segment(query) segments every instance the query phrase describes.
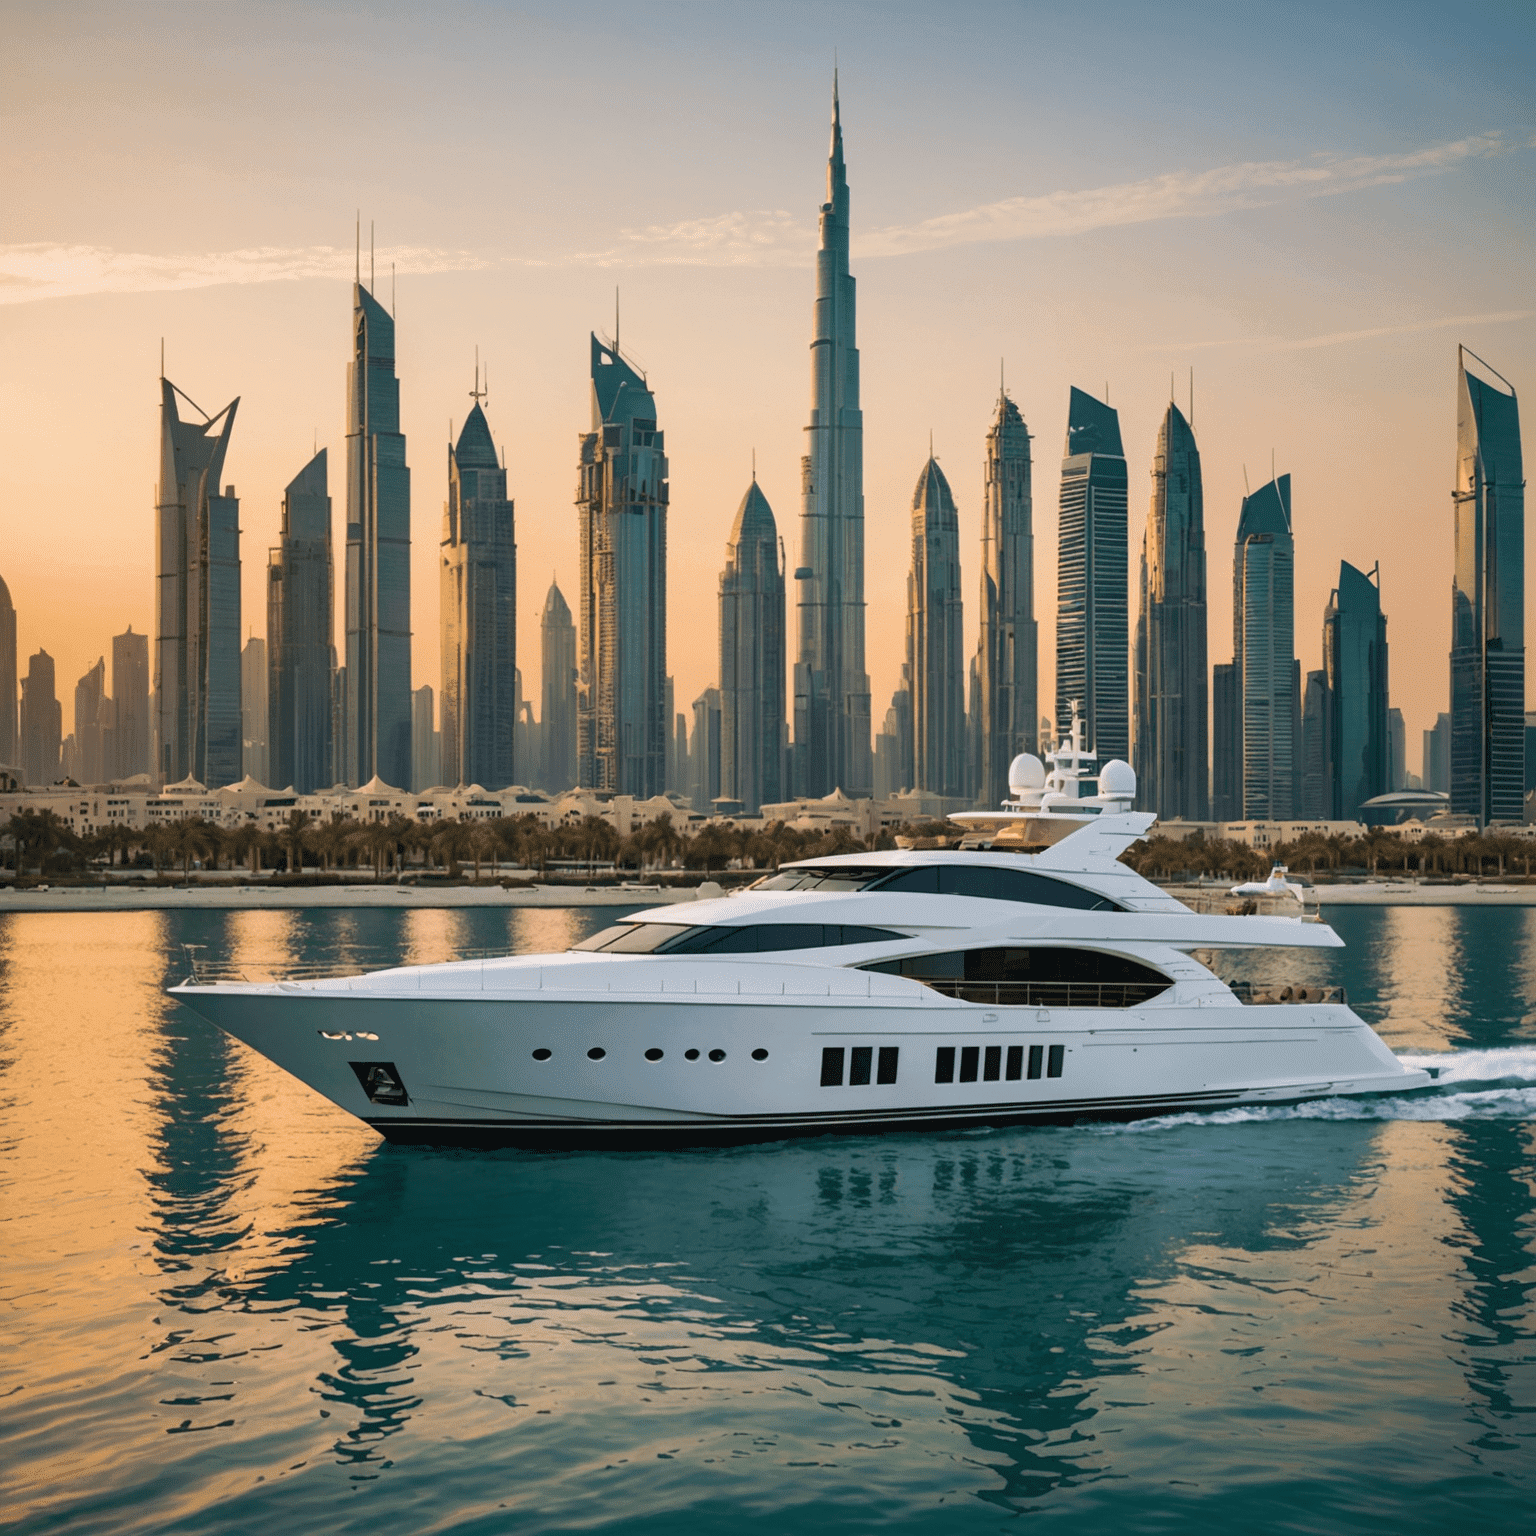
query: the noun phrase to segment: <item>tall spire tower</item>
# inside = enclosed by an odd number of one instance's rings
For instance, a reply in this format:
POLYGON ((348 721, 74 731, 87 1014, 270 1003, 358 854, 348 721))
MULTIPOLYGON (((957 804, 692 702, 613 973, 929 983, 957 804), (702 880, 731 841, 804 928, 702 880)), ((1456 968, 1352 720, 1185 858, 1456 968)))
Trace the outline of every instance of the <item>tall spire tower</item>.
POLYGON ((864 520, 862 485, 862 415, 859 403, 859 359, 855 341, 855 283, 849 272, 850 202, 844 159, 837 81, 834 75, 827 199, 820 211, 812 354, 812 398, 806 455, 803 459, 799 566, 796 570, 798 645, 794 674, 794 757, 796 793, 822 796, 838 786, 854 797, 872 793, 869 683, 865 661, 864 520))
POLYGON ((394 787, 411 783, 410 473, 399 423, 399 383, 395 373, 395 328, 393 316, 377 302, 369 288, 354 284, 354 350, 349 372, 347 458, 345 629, 346 702, 344 750, 340 753, 347 782, 356 787, 377 777, 394 787))

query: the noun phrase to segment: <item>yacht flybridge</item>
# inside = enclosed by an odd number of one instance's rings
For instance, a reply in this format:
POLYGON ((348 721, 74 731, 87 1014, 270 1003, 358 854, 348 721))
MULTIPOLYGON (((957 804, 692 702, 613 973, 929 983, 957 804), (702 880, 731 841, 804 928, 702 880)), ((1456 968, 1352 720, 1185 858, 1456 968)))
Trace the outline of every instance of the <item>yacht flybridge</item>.
POLYGON ((1404 1067, 1332 987, 1228 985, 1195 956, 1223 950, 1340 947, 1331 928, 1293 916, 1197 914, 1118 861, 1156 817, 1133 809, 1135 773, 1122 761, 1096 768, 1077 720, 1045 764, 1025 753, 1010 768, 1011 799, 996 811, 955 814, 956 844, 814 859, 789 865, 736 895, 639 912, 561 954, 505 956, 320 979, 207 983, 196 974, 173 995, 393 1141, 571 1146, 756 1141, 803 1135, 1117 1118, 1422 1088, 1429 1075, 1404 1067))

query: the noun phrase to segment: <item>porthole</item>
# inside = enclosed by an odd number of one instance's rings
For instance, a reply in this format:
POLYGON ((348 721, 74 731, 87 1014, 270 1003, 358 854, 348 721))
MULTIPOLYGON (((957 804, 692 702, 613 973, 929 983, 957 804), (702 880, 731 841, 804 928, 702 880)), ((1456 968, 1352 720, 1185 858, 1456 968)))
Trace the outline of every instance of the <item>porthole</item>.
POLYGON ((664 1053, 662 1049, 653 1047, 646 1050, 644 1054, 646 1060, 653 1062, 659 1061, 663 1059, 664 1053))
POLYGON ((594 1046, 587 1051, 587 1055, 590 1060, 597 1061, 603 1060, 607 1053, 604 1048, 594 1046))
POLYGON ((691 1048, 684 1052, 686 1060, 693 1061, 699 1060, 700 1052, 697 1048, 691 1048))
POLYGON ((722 1049, 716 1048, 709 1051, 709 1059, 713 1062, 720 1062, 726 1059, 726 1052, 722 1049))
POLYGON ((763 1048, 756 1048, 751 1054, 754 1061, 762 1061, 768 1059, 769 1052, 763 1048))
POLYGON ((532 1053, 533 1059, 537 1061, 547 1061, 552 1057, 552 1052, 549 1048, 536 1048, 532 1053))

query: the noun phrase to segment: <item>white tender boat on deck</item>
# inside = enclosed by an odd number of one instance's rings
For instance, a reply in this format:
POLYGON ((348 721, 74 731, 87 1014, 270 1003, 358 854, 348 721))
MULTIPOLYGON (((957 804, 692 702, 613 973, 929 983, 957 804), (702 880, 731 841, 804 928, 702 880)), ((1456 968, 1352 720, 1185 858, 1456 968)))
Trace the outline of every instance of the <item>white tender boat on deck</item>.
POLYGON ((957 814, 961 845, 821 858, 783 867, 742 894, 640 912, 563 954, 517 956, 390 969, 356 977, 206 984, 196 977, 171 991, 191 1008, 394 1141, 567 1146, 722 1143, 809 1135, 1120 1118, 1422 1088, 1430 1076, 1402 1065, 1336 989, 1294 984, 1261 992, 1228 985, 1195 956, 1228 949, 1340 947, 1330 927, 1296 917, 1199 915, 1118 861, 1156 818, 1132 810, 1136 778, 1126 763, 1108 762, 1096 778, 1077 723, 1049 760, 1020 756, 1009 777, 1014 798, 997 811, 957 814))

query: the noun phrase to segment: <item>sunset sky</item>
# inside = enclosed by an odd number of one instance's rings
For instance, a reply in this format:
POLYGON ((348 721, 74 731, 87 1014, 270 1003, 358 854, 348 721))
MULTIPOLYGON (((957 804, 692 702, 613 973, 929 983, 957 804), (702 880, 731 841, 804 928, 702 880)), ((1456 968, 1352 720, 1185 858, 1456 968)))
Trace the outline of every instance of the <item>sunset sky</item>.
POLYGON ((414 681, 438 684, 437 561, 449 429, 463 423, 477 344, 489 367, 488 419, 507 457, 519 548, 519 657, 528 694, 539 693, 538 611, 553 573, 576 608, 575 449, 589 418, 587 331, 611 329, 615 286, 622 288, 624 348, 650 375, 671 460, 670 661, 681 708, 716 677, 715 584, 753 456, 794 566, 817 208, 823 195, 833 51, 841 70, 863 366, 869 645, 877 722, 900 668, 911 491, 932 439, 960 507, 968 647, 973 644, 983 442, 1000 366, 1033 434, 1042 706, 1053 697, 1056 491, 1069 385, 1104 393, 1120 412, 1132 483, 1132 592, 1157 426, 1171 383, 1185 401, 1191 366, 1205 483, 1212 661, 1231 656, 1231 543, 1244 484, 1291 472, 1295 511, 1298 651, 1304 670, 1320 665, 1321 614, 1341 559, 1382 570, 1394 701, 1407 715, 1410 765, 1447 692, 1457 342, 1488 358, 1535 411, 1536 32, 1529 3, 1443 4, 753 4, 28 4, 10 0, 0 11, 0 359, 0 570, 16 602, 21 660, 40 645, 56 655, 67 731, 75 680, 128 624, 153 634, 153 545, 160 340, 169 377, 210 412, 242 397, 226 473, 242 498, 245 628, 264 632, 264 572, 284 487, 318 444, 331 447, 338 530, 355 210, 376 226, 378 293, 387 304, 394 264, 404 425, 413 480, 414 681))

